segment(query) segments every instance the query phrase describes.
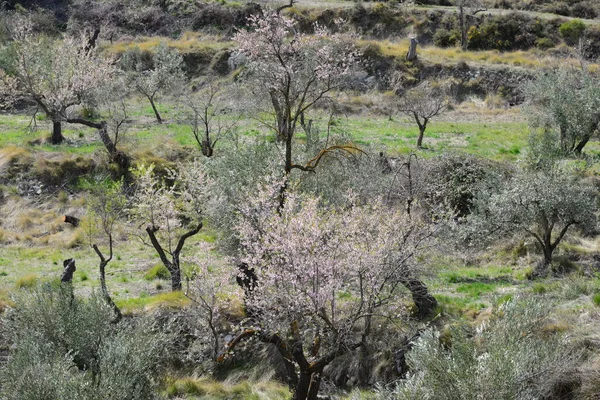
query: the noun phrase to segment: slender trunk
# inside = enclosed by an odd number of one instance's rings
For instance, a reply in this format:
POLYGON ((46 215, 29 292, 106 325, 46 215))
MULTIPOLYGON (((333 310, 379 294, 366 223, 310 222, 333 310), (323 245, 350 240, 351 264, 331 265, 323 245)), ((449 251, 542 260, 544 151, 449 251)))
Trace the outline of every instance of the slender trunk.
POLYGON ((461 4, 459 7, 459 20, 461 35, 461 47, 463 51, 466 51, 468 46, 467 37, 465 16, 464 9, 464 8, 461 4))
POLYGON ((422 144, 425 130, 425 127, 423 126, 421 127, 419 127, 419 134, 417 142, 417 146, 418 148, 422 148, 422 144))
POLYGON ((122 314, 119 308, 114 302, 111 297, 108 291, 106 283, 105 271, 106 267, 111 260, 113 256, 112 243, 112 235, 109 235, 109 256, 107 259, 96 244, 93 244, 92 247, 96 253, 100 260, 99 269, 100 281, 102 294, 104 299, 108 305, 112 308, 115 313, 115 319, 112 321, 115 323, 119 322, 122 318, 122 314))
POLYGON ((428 118, 424 117, 422 123, 419 114, 413 111, 413 115, 416 122, 419 128, 419 134, 417 142, 417 146, 420 150, 422 148, 422 144, 425 130, 428 123, 428 118))
POLYGON ((590 138, 589 136, 586 136, 578 143, 574 150, 574 151, 577 155, 581 155, 583 149, 588 142, 590 138))
POLYGON ((159 113, 155 104, 154 99, 152 96, 148 96, 148 99, 154 112, 156 118, 158 123, 162 123, 163 121, 159 113))
POLYGON ((51 135, 49 139, 50 143, 55 145, 60 144, 65 140, 64 136, 62 134, 62 125, 61 121, 53 121, 53 127, 51 135))
POLYGON ((112 308, 115 313, 115 319, 112 321, 115 323, 119 322, 122 318, 122 314, 120 309, 114 302, 111 297, 109 293, 106 285, 105 272, 105 268, 109 261, 101 261, 99 266, 100 274, 101 292, 102 290, 103 297, 107 304, 112 308))

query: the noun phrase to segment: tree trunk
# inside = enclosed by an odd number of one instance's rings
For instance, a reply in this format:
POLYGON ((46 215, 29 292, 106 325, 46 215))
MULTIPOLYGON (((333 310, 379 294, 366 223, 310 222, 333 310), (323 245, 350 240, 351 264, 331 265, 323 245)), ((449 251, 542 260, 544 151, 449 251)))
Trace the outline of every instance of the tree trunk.
POLYGON ((74 226, 74 227, 78 227, 80 223, 80 219, 76 217, 68 215, 64 215, 63 217, 63 221, 64 223, 68 223, 74 226))
POLYGON ((419 116, 416 112, 413 112, 413 115, 416 122, 419 128, 419 134, 417 142, 417 146, 420 150, 422 148, 422 144, 425 130, 428 123, 429 118, 425 117, 424 117, 422 123, 419 116))
POLYGON ((51 135, 49 139, 50 143, 54 145, 61 144, 65 139, 63 135, 62 134, 62 125, 61 121, 53 121, 53 127, 51 135))
POLYGON ((406 277, 400 282, 410 291, 417 310, 416 314, 419 319, 425 318, 431 314, 437 306, 437 301, 434 296, 429 293, 425 284, 419 280, 411 277, 406 277))
POLYGON ((466 51, 468 46, 466 26, 464 8, 461 4, 459 7, 459 22, 461 34, 461 47, 463 51, 466 51))
POLYGON ((321 381, 322 377, 322 370, 323 369, 312 372, 311 377, 310 385, 307 398, 309 400, 316 400, 320 386, 321 381))
POLYGON ((309 391, 311 384, 311 377, 312 375, 308 369, 301 369, 299 379, 294 391, 293 400, 307 400, 308 398, 309 391))
POLYGON ((152 108, 154 112, 158 123, 162 123, 163 121, 159 113, 155 104, 154 99, 153 97, 149 96, 148 98, 152 108))
POLYGON ((553 249, 549 246, 544 246, 542 250, 543 250, 543 257, 540 261, 535 267, 533 271, 532 278, 542 278, 547 276, 552 262, 552 258, 553 249))
POLYGON ((201 147, 202 153, 205 157, 212 157, 214 150, 214 149, 209 139, 205 139, 202 143, 201 147))
POLYGON ((167 266, 171 276, 171 291, 178 291, 182 289, 181 275, 181 271, 179 263, 179 256, 176 260, 174 256, 173 261, 170 266, 167 266))
POLYGON ((100 277, 101 289, 103 297, 107 304, 112 308, 115 313, 115 319, 112 321, 115 323, 119 322, 122 318, 122 314, 121 311, 112 299, 109 293, 106 285, 105 272, 106 265, 108 264, 108 261, 102 259, 99 265, 100 277))
POLYGON ((71 258, 72 259, 67 259, 63 261, 63 273, 61 277, 61 282, 66 283, 70 283, 71 281, 72 283, 73 275, 76 270, 75 260, 71 258))
POLYGON ((424 126, 420 127, 419 128, 419 134, 417 142, 417 147, 421 149, 422 148, 422 144, 424 136, 425 128, 424 126))
POLYGON ((410 45, 408 53, 406 58, 408 61, 412 61, 417 59, 417 46, 418 42, 416 38, 411 36, 410 41, 410 45))

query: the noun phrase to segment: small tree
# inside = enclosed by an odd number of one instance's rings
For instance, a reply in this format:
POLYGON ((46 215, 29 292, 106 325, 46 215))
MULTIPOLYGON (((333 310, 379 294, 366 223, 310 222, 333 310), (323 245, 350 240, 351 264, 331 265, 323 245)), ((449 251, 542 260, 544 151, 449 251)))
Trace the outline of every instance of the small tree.
POLYGON ((469 17, 474 17, 477 13, 486 11, 487 9, 481 0, 454 0, 454 3, 458 9, 459 14, 458 16, 460 32, 461 32, 461 47, 463 51, 466 51, 468 46, 468 40, 467 33, 469 29, 469 25, 468 21, 469 17))
POLYGON ((216 143, 226 136, 234 134, 236 126, 241 114, 235 112, 234 97, 223 88, 222 85, 210 78, 200 86, 196 92, 188 93, 185 97, 184 104, 191 112, 190 124, 193 137, 200 148, 204 156, 209 157, 213 156, 216 143))
POLYGON ((279 183, 275 183, 257 193, 245 210, 238 228, 243 250, 243 261, 258 277, 257 283, 245 298, 251 319, 249 328, 227 345, 231 349, 243 338, 254 335, 261 341, 274 344, 286 362, 295 388, 294 399, 316 399, 324 368, 338 357, 366 345, 377 325, 387 317, 395 319, 389 312, 398 311, 394 306, 404 279, 414 273, 413 259, 425 245, 430 233, 397 209, 390 209, 380 203, 361 206, 353 204, 339 211, 321 208, 317 199, 300 197, 290 192, 285 208, 277 208, 277 195, 279 183))
MULTIPOLYGON (((210 352, 213 361, 217 359, 222 349, 218 325, 220 316, 221 296, 228 284, 229 274, 222 271, 216 271, 207 259, 194 259, 193 262, 196 267, 193 272, 194 277, 192 286, 188 284, 186 288, 185 294, 195 305, 194 311, 202 331, 206 333, 208 327, 209 337, 206 341, 211 343, 206 347, 210 348, 210 352)), ((204 253, 209 254, 210 250, 205 242, 203 245, 204 253)))
POLYGON ((121 65, 126 72, 128 83, 140 94, 147 98, 153 110, 158 123, 162 123, 162 119, 156 105, 156 100, 161 94, 176 93, 182 88, 186 81, 186 79, 183 69, 183 58, 176 49, 171 49, 162 41, 156 48, 152 57, 152 65, 150 68, 141 55, 141 51, 137 48, 126 53, 121 61, 121 65))
POLYGON ((171 275, 172 291, 181 290, 181 253, 187 239, 197 234, 203 226, 202 219, 204 202, 206 195, 208 179, 197 161, 188 165, 180 165, 178 171, 171 171, 170 180, 175 183, 170 186, 163 180, 155 175, 153 166, 140 166, 135 173, 137 178, 137 188, 134 196, 132 213, 135 221, 141 225, 145 225, 145 231, 148 237, 149 243, 141 236, 143 242, 156 250, 162 262, 171 275))
POLYGON ((299 33, 293 20, 282 16, 274 11, 267 11, 263 15, 250 17, 249 22, 249 30, 241 30, 234 37, 241 51, 247 56, 249 63, 248 77, 252 81, 253 101, 258 102, 266 98, 274 118, 272 122, 262 121, 276 133, 277 139, 285 144, 284 161, 284 169, 287 176, 293 169, 313 172, 323 155, 335 150, 346 150, 342 145, 324 149, 313 159, 303 165, 295 162, 292 148, 295 134, 301 118, 317 104, 330 100, 329 96, 351 73, 357 59, 357 54, 354 48, 343 35, 331 33, 319 26, 315 26, 315 33, 310 35, 299 33))
POLYGON ((449 103, 449 99, 445 89, 441 84, 432 84, 428 82, 424 82, 405 93, 398 101, 398 111, 399 111, 414 119, 419 128, 419 135, 417 141, 417 147, 422 149, 422 143, 425 131, 431 118, 438 116, 446 110, 449 103))
POLYGON ((52 132, 49 141, 53 144, 63 143, 62 122, 90 124, 93 122, 78 118, 73 118, 69 111, 75 106, 84 104, 94 95, 95 91, 104 86, 115 76, 115 70, 109 60, 99 56, 94 48, 89 46, 89 40, 82 36, 77 38, 67 37, 63 40, 54 40, 34 33, 28 21, 17 19, 13 31, 13 49, 15 56, 7 69, 12 74, 0 73, 0 95, 3 95, 13 103, 22 100, 27 100, 35 103, 53 123, 52 132))
POLYGON ((541 73, 531 82, 525 88, 527 111, 531 127, 556 132, 563 155, 580 154, 587 143, 598 130, 600 126, 600 80, 584 70, 563 68, 561 69, 547 70, 541 73))
POLYGON ((595 215, 596 205, 595 192, 592 188, 563 171, 554 168, 550 170, 520 172, 496 193, 481 193, 475 202, 475 209, 469 218, 471 223, 469 229, 472 238, 483 240, 500 237, 513 233, 523 233, 531 236, 537 243, 543 254, 543 258, 534 271, 534 276, 543 276, 547 274, 554 252, 570 228, 575 225, 586 227, 593 226, 596 220, 595 215))
POLYGON ((116 222, 123 217, 127 201, 121 190, 122 182, 111 183, 108 187, 103 187, 93 190, 88 203, 87 222, 84 226, 89 239, 89 243, 100 260, 99 265, 99 272, 102 296, 108 304, 114 311, 116 315, 116 321, 120 320, 122 316, 121 312, 112 299, 107 289, 105 271, 107 266, 113 258, 113 235, 116 222), (104 254, 97 244, 98 240, 107 241, 108 255, 104 254))

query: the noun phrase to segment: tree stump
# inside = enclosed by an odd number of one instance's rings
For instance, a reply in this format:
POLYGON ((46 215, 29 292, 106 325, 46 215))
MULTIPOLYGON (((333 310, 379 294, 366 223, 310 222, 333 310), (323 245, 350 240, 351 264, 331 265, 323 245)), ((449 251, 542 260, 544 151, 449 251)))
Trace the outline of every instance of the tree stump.
POLYGON ((65 215, 63 217, 63 221, 64 223, 68 223, 76 227, 78 226, 80 222, 79 218, 73 216, 65 215))
POLYGON ((75 264, 75 260, 71 258, 72 259, 67 259, 63 261, 63 267, 64 269, 61 278, 61 282, 65 283, 69 283, 72 282, 74 272, 75 272, 76 268, 75 264))
POLYGON ((408 61, 412 61, 417 59, 417 48, 418 42, 415 36, 410 38, 410 43, 409 50, 406 57, 408 61))

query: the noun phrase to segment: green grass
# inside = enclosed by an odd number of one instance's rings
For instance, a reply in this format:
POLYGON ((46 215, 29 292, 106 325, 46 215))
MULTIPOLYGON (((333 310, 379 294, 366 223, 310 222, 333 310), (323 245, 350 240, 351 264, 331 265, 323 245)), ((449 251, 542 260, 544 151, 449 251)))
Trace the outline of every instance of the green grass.
POLYGON ((498 285, 496 284, 483 283, 479 282, 474 283, 462 284, 456 288, 456 292, 464 294, 472 298, 479 299, 482 294, 486 294, 494 292, 498 285))
POLYGON ((179 292, 171 292, 163 293, 151 296, 146 293, 142 292, 139 297, 121 298, 114 301, 121 309, 125 313, 132 313, 151 310, 158 308, 177 309, 181 309, 190 303, 190 300, 182 292, 178 291, 179 292))
POLYGON ((148 280, 163 279, 163 280, 170 279, 170 273, 166 267, 162 264, 157 264, 147 271, 144 275, 144 279, 148 280))

